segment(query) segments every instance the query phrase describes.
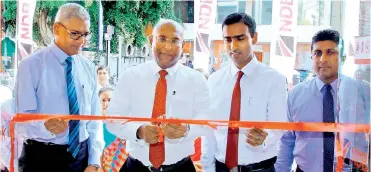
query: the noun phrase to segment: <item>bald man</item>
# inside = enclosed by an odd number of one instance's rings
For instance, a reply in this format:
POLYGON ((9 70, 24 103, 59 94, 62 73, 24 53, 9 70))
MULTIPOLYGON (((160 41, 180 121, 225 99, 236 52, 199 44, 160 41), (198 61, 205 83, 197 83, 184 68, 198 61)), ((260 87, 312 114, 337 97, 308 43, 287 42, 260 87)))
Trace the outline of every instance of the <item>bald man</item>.
MULTIPOLYGON (((150 38, 154 60, 151 62, 143 64, 127 69, 120 79, 109 106, 107 114, 112 115, 120 114, 125 116, 151 118, 205 119, 207 118, 209 103, 209 93, 206 80, 202 74, 197 71, 182 65, 178 63, 184 44, 183 39, 184 31, 181 25, 172 20, 161 20, 154 28, 153 32, 150 38)), ((107 129, 121 139, 128 139, 127 150, 130 155, 120 171, 131 172, 167 171, 170 172, 194 172, 195 169, 190 157, 194 152, 194 139, 200 136, 211 134, 211 129, 202 126, 182 124, 172 124, 141 122, 128 122, 124 124, 119 122, 107 124, 107 129), (163 136, 158 132, 163 130, 163 136)))

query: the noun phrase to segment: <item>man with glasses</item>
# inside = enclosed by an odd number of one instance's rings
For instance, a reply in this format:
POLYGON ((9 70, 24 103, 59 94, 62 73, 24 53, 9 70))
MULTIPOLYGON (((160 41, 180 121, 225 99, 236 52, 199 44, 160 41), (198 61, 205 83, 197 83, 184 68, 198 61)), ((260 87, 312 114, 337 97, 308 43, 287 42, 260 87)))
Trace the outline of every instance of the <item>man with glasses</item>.
MULTIPOLYGON (((90 18, 88 12, 82 6, 72 3, 68 3, 61 6, 57 14, 53 28, 54 40, 51 45, 34 53, 20 63, 16 91, 16 112, 25 115, 37 114, 60 115, 100 115, 100 106, 97 91, 96 73, 94 64, 86 58, 79 55, 82 48, 88 39, 90 23, 90 18)), ((25 172, 32 172, 36 171, 41 172, 97 172, 100 163, 100 159, 104 146, 102 122, 98 121, 62 120, 58 118, 52 118, 45 121, 28 122, 19 126, 17 132, 26 138, 23 148, 22 154, 19 160, 19 170, 25 172)))
MULTIPOLYGON (((182 52, 184 30, 179 24, 172 20, 161 20, 154 28, 150 40, 154 61, 143 64, 127 69, 122 75, 113 94, 112 99, 108 108, 107 114, 111 116, 116 115, 147 118, 173 118, 184 119, 207 118, 209 103, 209 95, 206 80, 199 72, 177 63, 182 52)), ((190 157, 194 152, 194 141, 197 137, 211 133, 211 129, 202 126, 181 124, 140 122, 125 122, 119 121, 107 124, 107 129, 118 137, 123 139, 127 139, 127 149, 129 156, 120 171, 129 172, 143 172, 156 171, 179 172, 196 172, 190 157)))

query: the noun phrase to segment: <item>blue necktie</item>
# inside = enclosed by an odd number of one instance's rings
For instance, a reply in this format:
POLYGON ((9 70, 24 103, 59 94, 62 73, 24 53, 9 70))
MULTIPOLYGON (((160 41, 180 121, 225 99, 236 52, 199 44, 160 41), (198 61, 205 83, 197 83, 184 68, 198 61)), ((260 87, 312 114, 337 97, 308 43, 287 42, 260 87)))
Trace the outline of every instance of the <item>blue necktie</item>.
MULTIPOLYGON (((67 67, 66 68, 66 77, 67 89, 69 105, 69 111, 70 115, 79 115, 79 108, 76 91, 73 77, 72 70, 73 58, 69 56, 66 60, 67 67)), ((79 151, 79 120, 70 120, 69 123, 69 143, 68 141, 69 146, 68 151, 73 154, 72 155, 73 157, 77 157, 76 156, 79 151)))
MULTIPOLYGON (((334 133, 332 132, 324 132, 323 135, 323 149, 324 147, 323 156, 323 166, 324 172, 333 172, 334 156, 334 133)), ((335 121, 334 108, 334 102, 333 97, 331 91, 332 88, 331 85, 324 85, 323 100, 323 122, 332 123, 336 122, 335 121)))

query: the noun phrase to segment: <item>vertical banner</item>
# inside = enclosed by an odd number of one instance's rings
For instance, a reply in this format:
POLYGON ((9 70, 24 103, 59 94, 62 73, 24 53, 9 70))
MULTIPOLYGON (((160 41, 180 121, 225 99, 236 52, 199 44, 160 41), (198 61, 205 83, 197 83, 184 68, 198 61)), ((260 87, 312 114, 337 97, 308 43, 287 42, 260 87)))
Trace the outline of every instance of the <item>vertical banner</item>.
POLYGON ((22 60, 27 57, 31 52, 32 54, 33 43, 34 43, 32 39, 33 25, 33 18, 35 10, 36 4, 36 0, 18 0, 17 3, 17 13, 16 28, 17 26, 16 34, 17 42, 16 46, 17 48, 16 55, 17 59, 16 62, 17 62, 16 66, 18 66, 18 62, 22 60))
POLYGON ((274 0, 272 6, 272 26, 273 38, 271 44, 270 53, 270 66, 285 75, 287 79, 290 89, 293 83, 292 79, 293 75, 296 56, 297 36, 296 27, 297 29, 298 7, 298 0, 274 0))
POLYGON ((194 54, 194 68, 201 68, 208 72, 209 68, 210 50, 211 35, 212 29, 215 29, 216 14, 217 8, 217 0, 194 0, 194 6, 195 12, 194 14, 195 18, 194 22, 195 30, 195 34, 196 36, 194 46, 195 49, 194 54))
POLYGON ((103 8, 101 0, 98 0, 98 7, 99 13, 98 30, 98 49, 99 51, 103 51, 103 41, 104 43, 103 36, 103 29, 104 31, 103 24, 103 8))

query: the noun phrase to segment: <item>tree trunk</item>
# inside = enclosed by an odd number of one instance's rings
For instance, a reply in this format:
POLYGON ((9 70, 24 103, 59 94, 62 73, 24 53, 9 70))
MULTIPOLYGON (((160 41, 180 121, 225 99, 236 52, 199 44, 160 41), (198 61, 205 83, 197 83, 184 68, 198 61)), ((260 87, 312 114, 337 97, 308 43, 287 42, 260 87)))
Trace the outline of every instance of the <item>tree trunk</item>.
POLYGON ((44 9, 43 9, 40 14, 40 18, 38 20, 38 25, 42 42, 44 46, 45 46, 49 45, 52 41, 53 37, 53 33, 52 30, 49 26, 47 20, 48 11, 44 9))

